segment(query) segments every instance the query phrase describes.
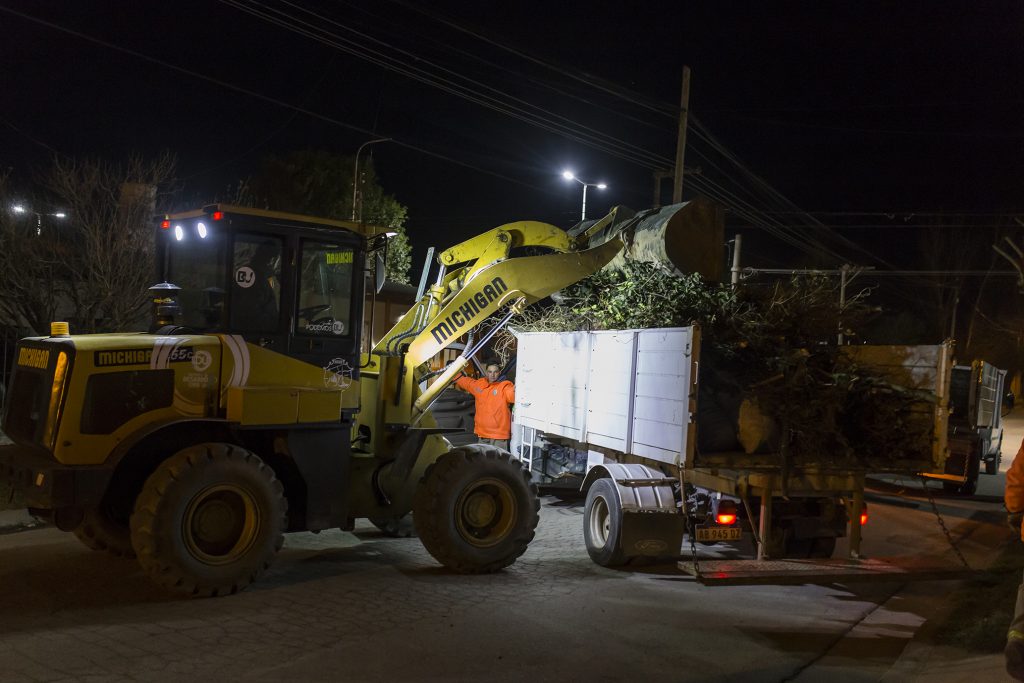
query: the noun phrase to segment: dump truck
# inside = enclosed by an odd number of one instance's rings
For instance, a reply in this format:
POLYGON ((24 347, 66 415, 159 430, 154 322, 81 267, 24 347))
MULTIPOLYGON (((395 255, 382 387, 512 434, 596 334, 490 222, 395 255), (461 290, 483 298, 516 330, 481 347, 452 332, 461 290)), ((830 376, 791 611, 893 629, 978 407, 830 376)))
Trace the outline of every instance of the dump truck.
MULTIPOLYGON (((412 514, 418 536, 430 554, 449 569, 467 573, 494 572, 515 562, 533 538, 540 504, 526 472, 503 451, 476 443, 453 448, 443 435, 456 429, 438 427, 429 406, 516 311, 600 269, 623 248, 614 234, 591 246, 589 230, 573 236, 552 225, 524 220, 494 228, 440 253, 433 285, 425 267, 414 306, 365 353, 360 353, 362 336, 373 329, 372 310, 363 303, 381 288, 389 233, 363 224, 225 205, 212 205, 163 217, 156 226, 156 285, 152 288, 153 322, 148 332, 79 335, 57 321, 48 335, 19 341, 2 426, 13 445, 0 447, 0 476, 24 494, 28 507, 94 549, 135 558, 157 584, 198 597, 237 593, 259 577, 282 547, 284 532, 352 529, 356 519, 367 518, 385 530, 412 514), (426 361, 468 334, 471 343, 425 391, 421 387, 426 361), (491 330, 473 339, 472 332, 487 320, 491 330)), ((597 231, 611 223, 610 217, 594 224, 597 231)))
POLYGON ((1003 431, 1002 422, 1002 409, 1006 371, 982 360, 977 360, 968 365, 955 365, 952 372, 950 391, 949 447, 950 453, 941 476, 945 492, 961 495, 972 495, 976 493, 980 474, 994 475, 999 472, 1003 431))
MULTIPOLYGON (((923 435, 920 448, 908 454, 866 454, 852 461, 813 456, 794 463, 764 445, 773 427, 747 402, 742 402, 739 420, 723 421, 721 415, 700 406, 705 393, 701 378, 711 369, 702 365, 700 327, 564 332, 518 332, 515 420, 516 442, 525 463, 532 463, 535 450, 555 447, 587 453, 588 469, 581 488, 586 495, 583 535, 588 554, 600 566, 617 566, 639 556, 679 556, 685 535, 694 544, 736 543, 752 536, 759 560, 829 558, 835 551, 837 539, 849 535, 851 558, 859 558, 866 475, 873 473, 892 473, 914 476, 923 472, 942 472, 948 455, 947 437, 952 346, 851 346, 840 349, 853 361, 894 383, 928 396, 906 411, 923 435)), ((683 568, 693 572, 697 564, 695 551, 683 568)), ((860 570, 846 563, 841 569, 849 575, 860 570)), ((803 580, 810 580, 806 565, 801 566, 803 580)), ((864 573, 879 575, 878 566, 864 573)))

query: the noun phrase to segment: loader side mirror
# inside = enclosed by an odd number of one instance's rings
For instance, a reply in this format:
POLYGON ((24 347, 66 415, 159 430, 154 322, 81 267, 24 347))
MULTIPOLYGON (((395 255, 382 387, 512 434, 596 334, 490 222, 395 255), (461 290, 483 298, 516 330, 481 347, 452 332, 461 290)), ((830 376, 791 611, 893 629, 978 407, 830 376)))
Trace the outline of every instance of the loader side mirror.
POLYGON ((375 276, 375 292, 380 293, 384 286, 386 275, 386 262, 384 252, 378 250, 375 255, 376 259, 375 276))

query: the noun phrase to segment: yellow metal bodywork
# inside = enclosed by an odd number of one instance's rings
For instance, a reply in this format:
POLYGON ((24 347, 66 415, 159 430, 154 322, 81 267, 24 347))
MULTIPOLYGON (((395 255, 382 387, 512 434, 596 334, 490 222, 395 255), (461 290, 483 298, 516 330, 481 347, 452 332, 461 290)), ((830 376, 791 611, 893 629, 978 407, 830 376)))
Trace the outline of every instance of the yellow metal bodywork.
MULTIPOLYGON (((101 465, 121 442, 153 426, 190 419, 221 418, 247 425, 287 425, 339 421, 342 410, 356 410, 359 405, 359 381, 353 379, 353 369, 335 365, 326 369, 264 349, 228 335, 192 335, 158 336, 139 333, 70 336, 55 340, 74 344, 73 369, 66 384, 54 381, 54 392, 63 387, 64 396, 51 400, 51 407, 63 404, 53 445, 55 459, 67 465, 101 465), (141 370, 168 370, 174 372, 172 404, 140 412, 108 434, 85 434, 81 425, 91 376, 141 370)), ((39 361, 31 354, 26 354, 26 364, 39 361)))
POLYGON ((510 223, 486 232, 448 249, 438 256, 440 263, 450 269, 372 349, 371 356, 377 356, 382 402, 378 425, 418 423, 430 401, 453 381, 458 372, 449 370, 422 395, 416 385, 417 372, 420 366, 494 314, 507 306, 525 307, 598 271, 623 249, 622 237, 618 235, 591 249, 581 248, 592 231, 611 224, 615 216, 614 211, 599 221, 580 238, 574 239, 554 225, 530 221, 510 223), (548 249, 555 253, 520 257, 511 256, 511 249, 533 247, 548 249))
MULTIPOLYGON (((599 270, 623 247, 618 236, 593 249, 581 249, 565 232, 549 224, 525 221, 497 227, 440 254, 447 272, 372 350, 357 370, 338 357, 323 368, 250 343, 238 335, 206 334, 163 336, 139 333, 88 335, 54 338, 52 348, 33 349, 49 340, 34 340, 20 359, 26 367, 46 366, 69 343, 75 350, 60 367, 68 379, 54 382, 53 394, 52 439, 55 459, 66 465, 101 465, 120 447, 165 425, 211 418, 246 427, 288 427, 339 423, 344 411, 355 415, 353 438, 368 426, 371 438, 354 446, 349 473, 349 516, 396 515, 408 510, 417 484, 425 468, 451 448, 444 436, 428 434, 408 476, 397 475, 383 497, 379 482, 387 478, 397 453, 408 452, 412 426, 429 429, 437 426, 430 412, 414 415, 416 399, 422 395, 420 369, 427 360, 500 310, 528 305, 599 270), (174 385, 169 405, 147 406, 143 397, 132 416, 106 434, 83 434, 83 409, 97 410, 97 397, 88 397, 90 379, 99 375, 156 369, 174 374, 161 380, 174 385), (513 248, 537 247, 552 253, 520 257, 512 254, 513 248)), ((431 387, 420 409, 451 380, 452 372, 431 387)), ((260 216, 288 220, 296 217, 260 212, 260 216)), ((216 207, 236 214, 247 211, 230 207, 216 207)))

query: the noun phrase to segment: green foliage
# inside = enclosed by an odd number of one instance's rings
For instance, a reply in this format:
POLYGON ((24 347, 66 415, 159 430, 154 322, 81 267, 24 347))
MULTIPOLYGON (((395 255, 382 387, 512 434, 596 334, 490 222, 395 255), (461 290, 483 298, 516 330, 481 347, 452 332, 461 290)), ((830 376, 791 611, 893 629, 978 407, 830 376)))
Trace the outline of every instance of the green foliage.
MULTIPOLYGON (((266 158, 241 191, 238 201, 270 210, 297 213, 338 220, 350 220, 353 215, 352 199, 354 160, 353 155, 339 155, 320 150, 302 150, 281 157, 273 156, 266 158)), ((381 187, 371 157, 361 156, 359 172, 361 207, 361 218, 365 223, 396 231, 400 234, 390 241, 387 268, 388 279, 408 285, 411 249, 404 227, 408 209, 381 187)))
POLYGON ((697 275, 681 277, 648 263, 628 262, 620 269, 603 271, 561 292, 559 304, 538 315, 526 315, 513 324, 526 329, 550 331, 581 329, 630 329, 699 325, 701 329, 701 409, 714 401, 736 417, 741 399, 753 401, 763 415, 771 418, 784 436, 772 446, 782 454, 783 464, 826 461, 837 466, 863 464, 865 458, 895 459, 928 456, 920 450, 931 443, 931 395, 896 385, 855 364, 835 343, 840 327, 849 337, 878 312, 865 303, 866 292, 856 293, 841 307, 836 284, 824 277, 799 277, 769 285, 749 284, 737 290, 720 283, 706 283, 697 275))

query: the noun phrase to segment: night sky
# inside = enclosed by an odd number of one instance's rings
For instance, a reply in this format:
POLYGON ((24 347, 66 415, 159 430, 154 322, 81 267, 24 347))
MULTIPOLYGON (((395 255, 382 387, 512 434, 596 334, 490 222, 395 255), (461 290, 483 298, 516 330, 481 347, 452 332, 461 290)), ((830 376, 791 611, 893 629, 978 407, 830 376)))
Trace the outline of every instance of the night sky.
POLYGON ((898 229, 928 212, 954 212, 989 227, 1024 212, 1024 2, 996 2, 485 2, 392 0, 291 2, 0 1, 0 164, 24 179, 52 153, 111 157, 169 149, 179 156, 184 203, 200 204, 218 197, 268 154, 311 147, 349 154, 372 136, 395 139, 370 148, 384 187, 409 208, 408 230, 419 255, 428 244, 443 247, 506 221, 536 218, 569 228, 579 217, 580 187, 559 177, 565 167, 610 189, 588 192, 588 216, 597 218, 615 203, 645 209, 652 203, 652 172, 673 163, 682 64, 692 67, 691 110, 699 129, 691 128, 685 166, 701 171, 685 190, 731 198, 730 230, 752 227, 748 262, 787 267, 807 262, 807 250, 769 240, 762 226, 783 224, 797 240, 819 240, 847 261, 874 264, 873 257, 838 240, 835 232, 892 261, 907 233, 898 229), (409 77, 412 72, 484 102, 473 102, 409 77), (268 11, 275 22, 301 23, 305 36, 243 10, 268 11), (562 130, 563 135, 529 124, 522 117, 562 130), (770 194, 750 172, 792 203, 770 194), (389 63, 390 69, 337 47, 389 63))

